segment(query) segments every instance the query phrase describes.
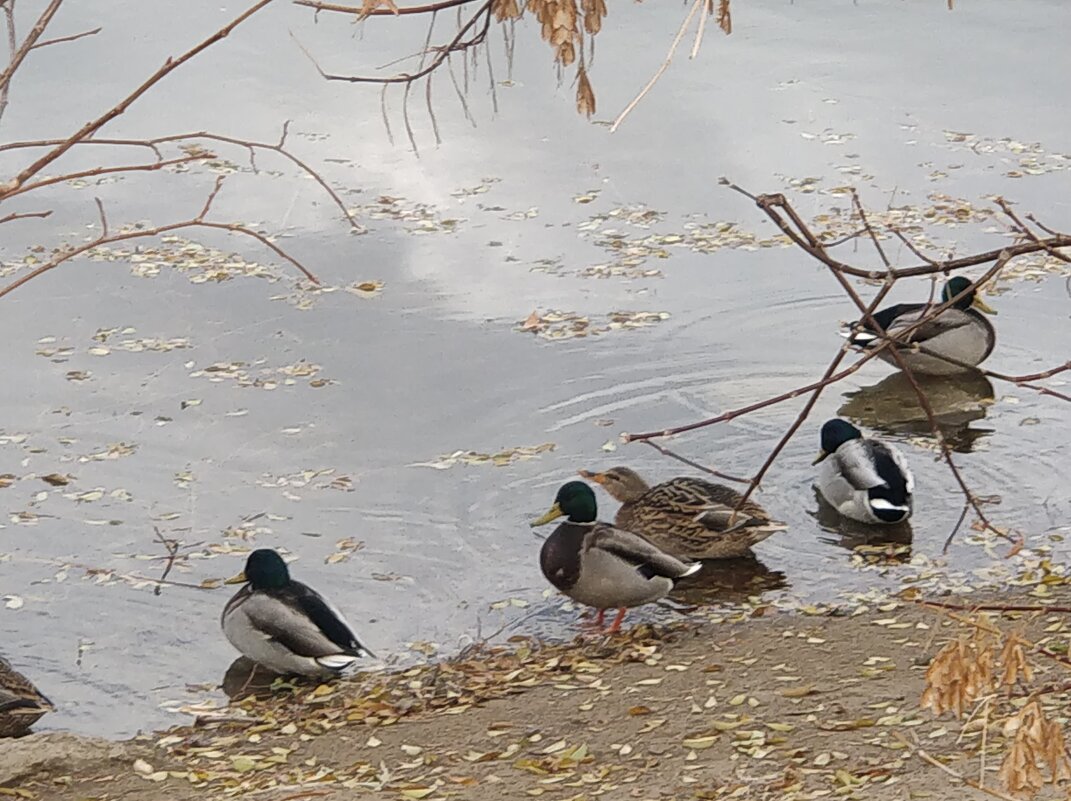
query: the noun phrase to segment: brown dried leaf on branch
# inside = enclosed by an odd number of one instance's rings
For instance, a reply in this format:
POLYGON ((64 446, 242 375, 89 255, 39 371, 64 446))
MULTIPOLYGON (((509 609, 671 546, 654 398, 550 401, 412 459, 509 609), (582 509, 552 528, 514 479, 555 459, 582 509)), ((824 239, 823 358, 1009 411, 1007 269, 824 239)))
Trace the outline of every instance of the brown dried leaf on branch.
POLYGON ((978 631, 973 637, 962 636, 946 644, 931 663, 926 672, 926 686, 920 701, 920 706, 938 716, 947 711, 952 711, 958 719, 978 699, 992 689, 994 682, 993 670, 994 656, 994 645, 992 637, 983 631, 978 631))
POLYGON ((582 35, 578 23, 578 12, 575 0, 535 0, 527 5, 535 14, 542 27, 542 36, 555 50, 555 60, 563 66, 569 66, 575 61, 578 49, 582 46, 582 35))
POLYGON ((604 0, 582 0, 582 8, 584 16, 584 28, 587 33, 593 36, 600 32, 602 24, 602 19, 607 15, 607 8, 604 0))
POLYGON ((718 24, 722 31, 727 35, 732 33, 732 24, 730 4, 730 0, 720 0, 718 12, 718 24))
POLYGON ((1071 762, 1067 755, 1067 748, 1063 732, 1059 723, 1046 718, 1039 702, 1035 699, 1023 707, 1017 714, 1006 721, 1004 727, 1005 736, 1014 737, 1013 742, 1000 767, 999 777, 1009 791, 1026 796, 1032 796, 1041 790, 1044 784, 1044 779, 1038 765, 1043 764, 1048 768, 1053 784, 1071 780, 1071 762))
POLYGON ((576 99, 577 107, 578 112, 584 114, 589 118, 593 115, 596 109, 596 103, 594 93, 588 78, 586 69, 581 65, 578 69, 578 79, 576 99))
POLYGON ((1013 633, 1006 638, 1000 657, 1004 672, 1002 678, 1002 684, 1008 687, 1014 686, 1018 680, 1020 673, 1024 682, 1032 681, 1034 673, 1032 668, 1027 659, 1024 647, 1033 645, 1017 633, 1013 633))
POLYGON ((496 21, 500 22, 517 19, 521 16, 521 11, 516 0, 494 0, 492 7, 492 11, 495 17, 496 21))

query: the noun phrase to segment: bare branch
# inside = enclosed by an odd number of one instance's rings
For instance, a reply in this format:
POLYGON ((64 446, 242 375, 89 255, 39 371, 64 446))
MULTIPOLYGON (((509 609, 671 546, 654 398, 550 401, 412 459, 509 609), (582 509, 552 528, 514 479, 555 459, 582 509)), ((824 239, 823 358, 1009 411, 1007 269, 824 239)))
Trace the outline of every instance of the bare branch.
POLYGON ((316 10, 349 14, 362 18, 373 16, 399 16, 431 13, 441 10, 467 5, 479 0, 444 0, 440 2, 419 6, 366 9, 359 7, 323 2, 316 0, 293 0, 294 5, 308 7, 316 10))
POLYGON ((672 42, 664 60, 645 86, 641 90, 627 105, 619 114, 610 127, 610 133, 615 132, 624 120, 649 92, 668 68, 671 62, 676 50, 692 20, 701 7, 706 4, 706 0, 693 0, 691 7, 672 42))
POLYGON ((719 478, 733 482, 745 484, 750 483, 750 479, 742 478, 734 476, 715 470, 674 452, 660 444, 650 439, 639 440, 667 456, 701 471, 719 478))
POLYGON ((28 282, 95 248, 128 240, 152 237, 179 230, 191 228, 207 228, 242 234, 254 239, 300 271, 311 282, 319 286, 319 280, 299 261, 259 232, 240 224, 209 221, 204 219, 221 187, 225 176, 220 176, 198 215, 187 220, 141 229, 123 231, 113 234, 104 233, 91 241, 63 249, 46 262, 0 289, 0 299, 28 282))
MULTIPOLYGON (((316 182, 328 195, 354 229, 362 233, 365 229, 350 212, 341 198, 327 183, 325 179, 307 163, 290 152, 285 146, 289 125, 289 120, 284 124, 280 140, 276 143, 254 141, 203 131, 168 135, 146 140, 126 139, 106 139, 96 138, 79 141, 76 145, 105 145, 149 148, 156 154, 158 161, 164 161, 159 145, 199 140, 211 141, 229 144, 248 149, 252 161, 255 150, 265 150, 274 152, 288 160, 316 182)), ((52 147, 62 144, 67 140, 37 140, 8 143, 0 146, 0 152, 18 149, 42 147, 52 147)), ((199 154, 190 160, 214 157, 214 154, 199 154)))
MULTIPOLYGON (((0 187, 0 202, 20 189, 25 182, 66 153, 74 145, 89 138, 110 122, 121 115, 137 100, 162 79, 195 56, 227 37, 233 30, 269 4, 272 0, 260 0, 206 39, 176 58, 169 58, 161 67, 118 103, 103 114, 86 124, 62 143, 58 145, 25 168, 13 179, 0 187)), ((43 20, 50 9, 57 8, 62 0, 53 0, 42 16, 43 20)), ((10 67, 0 78, 0 88, 6 83, 5 77, 12 71, 10 67)))
POLYGON ((37 212, 32 212, 12 213, 0 218, 0 225, 14 220, 30 218, 47 218, 53 213, 51 209, 47 211, 37 212))
MULTIPOLYGON (((27 35, 14 51, 7 67, 0 74, 0 92, 6 93, 12 78, 29 52, 43 33, 62 4, 63 0, 50 0, 27 35)), ((9 31, 9 42, 14 35, 13 11, 10 6, 6 6, 5 11, 8 17, 9 31)))
POLYGON ((95 197, 94 199, 98 209, 101 228, 101 236, 107 237, 109 233, 109 229, 106 215, 102 201, 99 197, 95 197))
POLYGON ((102 26, 97 28, 79 33, 55 38, 36 43, 30 49, 38 49, 57 44, 75 41, 79 39, 98 34, 102 31, 102 26))

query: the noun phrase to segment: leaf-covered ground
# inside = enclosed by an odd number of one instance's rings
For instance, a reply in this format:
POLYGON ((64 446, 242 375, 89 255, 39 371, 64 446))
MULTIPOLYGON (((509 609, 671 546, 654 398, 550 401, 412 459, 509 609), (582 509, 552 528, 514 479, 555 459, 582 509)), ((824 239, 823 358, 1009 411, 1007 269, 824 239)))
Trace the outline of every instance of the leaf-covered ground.
MULTIPOLYGON (((965 725, 918 709, 927 664, 944 643, 965 631, 957 613, 941 612, 907 601, 892 601, 864 610, 779 614, 759 609, 745 620, 656 630, 644 625, 616 638, 588 637, 570 643, 541 647, 524 640, 401 672, 360 676, 348 683, 284 690, 265 702, 248 698, 231 706, 225 718, 135 739, 93 771, 69 770, 60 757, 48 771, 0 793, 60 801, 91 798, 154 801, 216 798, 321 799, 591 799, 773 799, 856 798, 868 800, 983 797, 916 755, 916 748, 977 781, 982 747, 987 751, 986 785, 997 788, 996 770, 1006 746, 998 726, 965 725)), ((1058 611, 1006 614, 992 618, 1003 630, 1015 631, 1059 656, 1067 653, 1070 616, 1058 611)), ((1067 681, 1068 665, 1050 657, 1037 661, 1037 686, 1067 681)), ((1066 715, 1067 695, 1046 696, 1054 715, 1066 715)), ((1034 597, 1017 601, 1037 607, 1034 597)))

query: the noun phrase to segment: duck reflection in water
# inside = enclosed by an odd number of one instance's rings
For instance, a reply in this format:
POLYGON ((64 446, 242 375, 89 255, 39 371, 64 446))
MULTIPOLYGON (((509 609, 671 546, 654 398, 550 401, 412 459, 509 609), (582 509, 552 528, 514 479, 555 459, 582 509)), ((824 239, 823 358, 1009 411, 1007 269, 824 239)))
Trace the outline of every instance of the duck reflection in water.
MULTIPOLYGON (((952 450, 959 453, 970 453, 980 439, 994 432, 990 428, 978 429, 970 427, 971 422, 985 418, 989 407, 994 401, 994 388, 988 378, 980 372, 972 371, 952 376, 934 376, 916 375, 916 380, 929 401, 939 428, 952 450)), ((930 423, 909 380, 903 373, 897 372, 872 385, 845 394, 846 401, 837 414, 868 428, 890 434, 909 434, 932 438, 930 423)))
POLYGON ((247 697, 263 698, 272 695, 272 686, 281 676, 261 666, 244 656, 240 656, 230 665, 223 678, 222 687, 225 694, 233 701, 238 701, 247 697))
POLYGON ((840 515, 835 508, 826 501, 815 486, 814 493, 818 511, 809 513, 824 531, 836 536, 823 536, 819 538, 822 542, 844 548, 858 555, 866 561, 873 563, 904 563, 911 559, 912 551, 913 532, 909 519, 896 524, 877 526, 859 522, 840 515))
POLYGON ((762 561, 753 555, 729 559, 704 560, 702 569, 696 574, 678 582, 668 597, 672 600, 694 606, 744 602, 749 598, 786 587, 788 582, 783 572, 769 569, 762 561))

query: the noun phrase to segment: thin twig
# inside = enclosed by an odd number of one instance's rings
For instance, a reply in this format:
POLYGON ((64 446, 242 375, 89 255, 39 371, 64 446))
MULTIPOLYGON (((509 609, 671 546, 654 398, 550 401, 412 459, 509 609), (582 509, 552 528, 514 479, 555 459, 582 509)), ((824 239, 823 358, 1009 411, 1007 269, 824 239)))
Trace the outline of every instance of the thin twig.
POLYGON ((893 732, 894 737, 908 749, 912 755, 917 756, 925 762, 939 769, 963 784, 973 788, 1003 801, 1022 801, 997 790, 981 785, 939 761, 929 754, 917 744, 912 744, 898 732, 893 732))
POLYGON ((101 227, 101 236, 108 237, 109 231, 105 210, 102 201, 98 196, 94 198, 98 210, 101 227))
POLYGON ((97 28, 79 33, 55 38, 39 42, 33 45, 30 49, 37 49, 61 43, 75 41, 79 39, 98 34, 102 31, 102 26, 97 28))
POLYGON ((179 544, 177 540, 165 538, 160 532, 158 527, 154 526, 155 539, 165 546, 167 554, 166 562, 158 583, 154 589, 154 595, 159 596, 161 593, 161 583, 165 581, 174 565, 179 551, 179 544))
MULTIPOLYGON (((210 36, 179 56, 170 58, 155 72, 140 84, 137 88, 100 116, 88 122, 62 143, 53 148, 26 167, 14 178, 5 185, 0 185, 0 200, 4 199, 17 190, 27 181, 63 155, 77 143, 90 138, 107 124, 123 114, 130 106, 160 81, 176 69, 200 53, 227 37, 233 30, 269 4, 272 0, 259 0, 210 36)), ((5 83, 6 73, 0 76, 0 87, 5 83)), ((49 7, 58 6, 61 0, 53 0, 49 7)))
POLYGON ((615 132, 624 120, 654 86, 669 66, 677 48, 693 18, 701 6, 705 4, 707 0, 693 0, 691 7, 672 42, 664 60, 649 81, 619 114, 610 127, 610 133, 615 132))
POLYGON ((717 471, 702 464, 674 452, 660 444, 650 439, 640 441, 667 456, 701 471, 722 479, 738 483, 746 484, 750 483, 750 479, 741 478, 717 471))
POLYGON ((324 11, 351 14, 362 18, 372 16, 399 16, 431 13, 441 10, 467 5, 478 0, 441 0, 441 2, 419 6, 366 9, 360 6, 350 6, 313 0, 293 0, 294 5, 312 8, 318 11, 324 11))
MULTIPOLYGON (((349 211, 340 196, 329 186, 324 178, 306 162, 293 154, 285 147, 286 137, 290 122, 283 123, 283 130, 279 141, 275 143, 254 141, 203 131, 162 136, 151 139, 112 139, 96 138, 79 141, 76 145, 105 145, 149 148, 156 154, 158 162, 164 159, 159 149, 160 145, 201 140, 211 141, 234 145, 248 150, 252 161, 256 150, 265 150, 274 152, 288 160, 316 182, 328 195, 354 229, 363 232, 364 228, 349 211)), ((8 143, 0 146, 0 152, 17 149, 58 146, 67 140, 37 140, 8 143)), ((190 156, 193 160, 215 156, 203 153, 190 156)))
POLYGON ((95 238, 91 241, 63 250, 44 263, 0 289, 0 299, 31 280, 94 248, 127 240, 150 237, 188 228, 208 228, 243 234, 256 240, 296 268, 312 283, 319 285, 319 280, 299 261, 259 232, 240 224, 209 221, 204 219, 222 183, 223 176, 220 176, 199 215, 187 220, 143 229, 132 230, 95 238))
POLYGON ((3 217, 0 217, 0 224, 2 224, 15 220, 30 218, 48 218, 53 212, 51 209, 46 211, 36 212, 19 212, 11 213, 3 217))

